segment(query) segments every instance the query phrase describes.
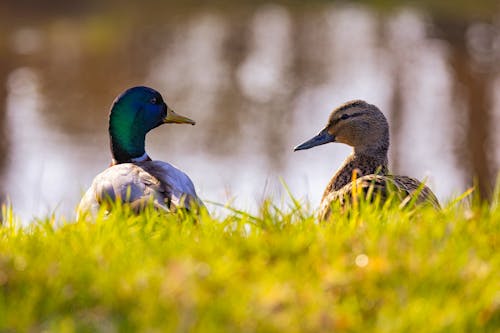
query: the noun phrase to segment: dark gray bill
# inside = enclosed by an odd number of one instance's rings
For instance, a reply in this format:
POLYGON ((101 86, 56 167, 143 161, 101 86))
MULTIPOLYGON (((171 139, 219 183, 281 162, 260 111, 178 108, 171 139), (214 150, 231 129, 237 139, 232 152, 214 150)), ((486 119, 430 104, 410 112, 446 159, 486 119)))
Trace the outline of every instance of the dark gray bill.
POLYGON ((335 136, 331 135, 326 129, 323 129, 319 134, 307 141, 295 147, 294 150, 295 151, 308 149, 316 146, 321 145, 335 141, 335 136))

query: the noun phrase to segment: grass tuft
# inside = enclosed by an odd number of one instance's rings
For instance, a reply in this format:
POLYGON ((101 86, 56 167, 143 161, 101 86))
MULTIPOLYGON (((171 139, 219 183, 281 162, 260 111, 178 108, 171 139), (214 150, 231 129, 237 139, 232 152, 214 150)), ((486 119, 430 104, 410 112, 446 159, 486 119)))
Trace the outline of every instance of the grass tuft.
POLYGON ((184 211, 168 214, 149 209, 136 216, 125 206, 116 206, 111 214, 101 214, 94 219, 83 217, 76 221, 58 221, 53 217, 37 220, 24 227, 8 207, 3 207, 0 231, 0 332, 53 331, 57 332, 186 331, 211 332, 327 332, 337 331, 370 332, 497 332, 500 328, 500 206, 473 200, 465 204, 469 191, 439 211, 414 205, 399 208, 397 200, 389 200, 384 204, 371 204, 358 199, 355 208, 334 207, 330 221, 320 223, 310 209, 287 190, 290 202, 282 208, 266 200, 255 215, 228 206, 229 213, 224 218, 212 218, 205 211, 197 216, 184 211))

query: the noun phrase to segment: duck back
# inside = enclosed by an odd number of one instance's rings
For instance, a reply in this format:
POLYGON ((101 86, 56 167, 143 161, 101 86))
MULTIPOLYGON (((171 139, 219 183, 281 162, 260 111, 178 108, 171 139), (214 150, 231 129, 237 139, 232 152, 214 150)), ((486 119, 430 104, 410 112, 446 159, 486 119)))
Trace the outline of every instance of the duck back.
POLYGON ((134 163, 123 163, 111 166, 95 177, 94 181, 83 197, 77 211, 88 211, 95 214, 104 202, 120 200, 131 205, 135 209, 139 210, 152 201, 154 206, 167 211, 171 211, 178 207, 190 208, 194 205, 203 206, 203 204, 197 195, 192 181, 186 174, 171 164, 160 161, 146 161, 134 163))

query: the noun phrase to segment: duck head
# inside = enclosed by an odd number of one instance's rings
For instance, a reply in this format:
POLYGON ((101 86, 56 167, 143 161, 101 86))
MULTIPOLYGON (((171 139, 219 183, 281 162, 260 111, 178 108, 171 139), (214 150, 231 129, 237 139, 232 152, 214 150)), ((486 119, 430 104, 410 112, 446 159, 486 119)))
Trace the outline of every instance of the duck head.
POLYGON ((333 110, 328 120, 326 127, 319 132, 319 134, 307 141, 295 147, 293 151, 303 150, 328 143, 333 142, 343 143, 353 147, 355 152, 372 155, 386 154, 389 146, 389 129, 387 121, 382 112, 375 106, 367 103, 361 100, 353 100, 342 105, 333 110))
POLYGON ((149 159, 145 151, 145 136, 151 130, 161 125, 166 123, 189 124, 194 125, 194 121, 188 118, 175 113, 167 106, 159 92, 151 88, 141 86, 128 89, 116 98, 112 105, 109 118, 109 131, 113 160, 112 164, 143 161, 149 159))

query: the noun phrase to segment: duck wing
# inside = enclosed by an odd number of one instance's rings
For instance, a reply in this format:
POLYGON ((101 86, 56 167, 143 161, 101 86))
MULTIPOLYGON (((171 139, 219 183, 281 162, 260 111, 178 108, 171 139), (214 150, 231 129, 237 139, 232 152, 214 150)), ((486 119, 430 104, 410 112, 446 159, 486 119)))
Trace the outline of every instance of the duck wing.
POLYGON ((434 194, 427 186, 416 179, 404 176, 380 175, 370 174, 359 178, 354 182, 350 182, 340 189, 329 193, 324 196, 321 202, 319 212, 319 216, 322 221, 328 219, 331 213, 331 204, 338 201, 342 207, 353 199, 353 189, 357 188, 358 191, 366 196, 370 195, 370 198, 374 198, 379 195, 384 202, 391 194, 395 194, 404 203, 408 202, 417 194, 416 200, 420 204, 430 204, 439 210, 440 205, 438 200, 434 194))
POLYGON ((194 205, 200 207, 204 207, 203 203, 196 193, 195 187, 192 181, 187 174, 174 166, 168 163, 160 161, 147 161, 136 164, 160 182, 162 193, 164 193, 165 199, 171 207, 184 207, 189 209, 194 205))
POLYGON ((421 204, 430 204, 439 210, 441 207, 437 198, 430 188, 425 185, 425 184, 414 178, 409 177, 405 176, 395 176, 385 176, 390 179, 394 182, 394 183, 399 189, 404 191, 410 196, 417 194, 417 202, 421 204))

